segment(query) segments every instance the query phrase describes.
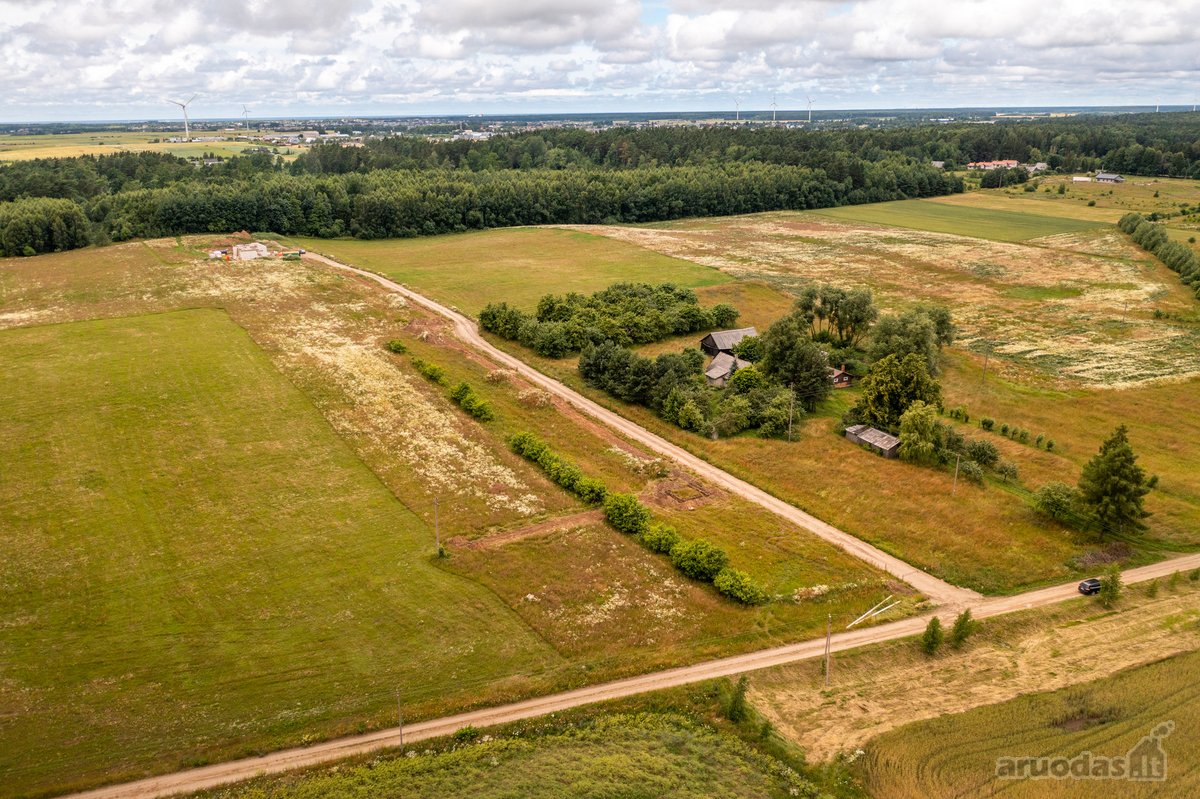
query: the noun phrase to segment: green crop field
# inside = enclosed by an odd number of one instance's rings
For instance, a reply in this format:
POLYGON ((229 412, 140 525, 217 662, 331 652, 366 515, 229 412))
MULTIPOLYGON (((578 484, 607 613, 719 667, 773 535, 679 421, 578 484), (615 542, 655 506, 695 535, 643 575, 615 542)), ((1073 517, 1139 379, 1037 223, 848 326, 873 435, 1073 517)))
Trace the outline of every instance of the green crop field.
POLYGON ((1050 235, 1083 231, 1100 227, 1103 223, 1010 210, 974 207, 917 199, 862 205, 847 206, 817 210, 812 213, 845 220, 959 235, 999 241, 1019 242, 1050 235))
POLYGON ((490 302, 502 300, 531 310, 543 293, 593 292, 617 282, 672 282, 692 288, 728 283, 733 279, 717 270, 581 231, 561 229, 515 228, 417 239, 381 241, 293 239, 297 245, 388 276, 450 304, 473 316, 490 302))
MULTIPOLYGON (((150 133, 139 131, 123 131, 32 135, 0 135, 0 163, 45 158, 69 158, 87 155, 107 155, 119 152, 141 152, 146 151, 167 153, 182 157, 200 158, 210 153, 227 158, 239 155, 247 148, 256 145, 251 142, 230 140, 221 142, 167 142, 168 137, 183 137, 184 130, 150 133)), ((307 148, 302 146, 280 147, 278 153, 289 161, 307 148)), ((193 131, 193 136, 238 135, 234 133, 220 133, 213 131, 193 131)))
POLYGON ((0 796, 31 795, 244 753, 306 735, 327 736, 374 715, 393 718, 396 688, 412 698, 435 692, 480 694, 481 684, 558 663, 556 654, 487 590, 431 565, 432 531, 399 502, 336 435, 318 411, 222 311, 205 309, 0 331, 0 465, 0 742, 0 796))
POLYGON ((930 799, 1003 796, 1018 799, 1071 799, 1110 794, 1133 798, 1184 799, 1200 794, 1200 749, 1194 743, 1200 719, 1200 686, 1195 678, 1200 668, 1200 652, 1194 652, 1126 671, 1108 678, 1049 693, 1027 695, 1013 700, 906 726, 880 736, 869 745, 863 762, 864 784, 874 799, 930 799), (1166 756, 1166 778, 1161 781, 1058 779, 1001 779, 996 776, 999 758, 1031 757, 1074 758, 1085 752, 1102 757, 1124 756, 1154 730, 1170 732, 1159 743, 1166 756))

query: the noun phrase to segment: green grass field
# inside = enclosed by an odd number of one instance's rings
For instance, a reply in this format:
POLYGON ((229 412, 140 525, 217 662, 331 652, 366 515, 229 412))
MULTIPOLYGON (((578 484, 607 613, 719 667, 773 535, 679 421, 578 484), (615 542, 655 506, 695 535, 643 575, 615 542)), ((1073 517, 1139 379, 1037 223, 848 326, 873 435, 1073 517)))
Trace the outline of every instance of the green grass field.
POLYGON ((501 300, 532 310, 542 294, 571 292, 591 293, 617 282, 672 282, 692 288, 730 283, 732 278, 715 269, 660 254, 600 236, 573 230, 530 228, 517 228, 416 239, 380 241, 294 239, 294 244, 388 276, 450 304, 473 316, 490 302, 501 300))
POLYGON ((318 411, 222 311, 207 309, 0 331, 0 465, 0 723, 0 796, 31 795, 270 748, 303 735, 323 736, 352 729, 364 719, 393 717, 396 688, 413 704, 436 694, 486 696, 485 685, 555 665, 561 659, 489 591, 432 565, 433 532, 392 495, 332 430, 318 411))
MULTIPOLYGON (((105 155, 121 152, 138 152, 147 151, 167 153, 182 157, 199 158, 211 153, 227 158, 240 155, 255 143, 231 140, 222 142, 167 142, 169 137, 184 137, 182 127, 179 131, 151 133, 135 131, 124 131, 31 135, 0 135, 0 163, 45 158, 70 158, 88 155, 105 155)), ((279 147, 278 154, 289 160, 307 148, 301 146, 279 147)), ((200 137, 218 135, 233 137, 238 133, 207 131, 193 131, 193 136, 200 137)))
POLYGON ((1049 693, 1028 695, 1002 703, 906 726, 880 736, 869 745, 863 762, 864 784, 874 799, 939 799, 1001 796, 1019 799, 1073 799, 1101 795, 1187 799, 1200 793, 1200 749, 1195 744, 1200 717, 1200 652, 1194 652, 1126 671, 1111 677, 1049 693), (1173 730, 1160 743, 1166 755, 1166 779, 1160 782, 1066 779, 997 779, 997 759, 1001 757, 1044 757, 1073 758, 1084 752, 1106 757, 1123 756, 1159 725, 1173 721, 1173 730))
POLYGON ((845 220, 959 235, 999 241, 1019 242, 1044 236, 1082 231, 1099 227, 1103 223, 1034 213, 946 204, 929 200, 916 199, 863 205, 847 206, 817 210, 812 213, 845 220))

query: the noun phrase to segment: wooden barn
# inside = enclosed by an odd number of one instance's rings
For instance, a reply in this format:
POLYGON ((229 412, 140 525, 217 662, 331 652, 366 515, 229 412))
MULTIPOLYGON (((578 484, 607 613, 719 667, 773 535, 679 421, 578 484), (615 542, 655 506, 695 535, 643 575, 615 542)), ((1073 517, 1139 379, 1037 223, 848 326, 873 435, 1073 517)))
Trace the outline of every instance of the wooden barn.
POLYGON ((714 357, 721 353, 732 353, 733 348, 745 338, 749 336, 758 336, 755 327, 748 327, 739 329, 720 331, 715 331, 705 336, 700 342, 700 348, 707 354, 714 357))
POLYGON ((898 438, 887 433, 865 425, 860 424, 846 428, 845 437, 854 443, 870 447, 874 451, 886 458, 893 459, 898 457, 898 449, 901 442, 898 438))

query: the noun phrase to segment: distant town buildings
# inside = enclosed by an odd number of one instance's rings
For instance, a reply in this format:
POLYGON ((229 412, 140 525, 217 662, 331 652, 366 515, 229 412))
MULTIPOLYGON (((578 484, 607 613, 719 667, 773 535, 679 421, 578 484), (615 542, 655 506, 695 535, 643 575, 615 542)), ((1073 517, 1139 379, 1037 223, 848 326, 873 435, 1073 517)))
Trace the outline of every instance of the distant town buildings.
POLYGON ((1012 168, 1020 165, 1018 161, 1014 159, 999 160, 972 162, 967 165, 968 170, 979 170, 988 171, 1001 168, 1012 168))

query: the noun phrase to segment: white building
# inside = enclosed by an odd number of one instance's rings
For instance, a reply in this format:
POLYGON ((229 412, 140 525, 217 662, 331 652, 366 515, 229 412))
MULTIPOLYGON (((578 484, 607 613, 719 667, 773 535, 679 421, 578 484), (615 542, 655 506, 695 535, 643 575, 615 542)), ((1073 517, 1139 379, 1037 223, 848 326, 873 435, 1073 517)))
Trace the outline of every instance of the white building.
POLYGON ((252 260, 270 255, 267 246, 259 242, 252 242, 254 243, 235 245, 231 251, 231 256, 233 260, 252 260))

